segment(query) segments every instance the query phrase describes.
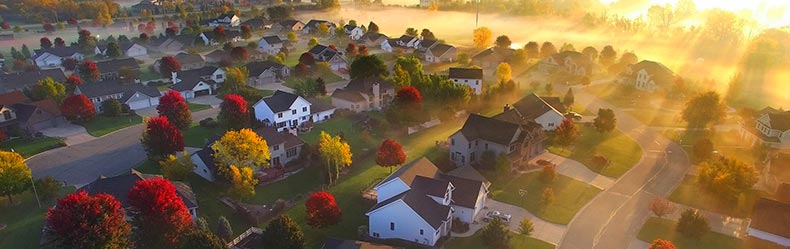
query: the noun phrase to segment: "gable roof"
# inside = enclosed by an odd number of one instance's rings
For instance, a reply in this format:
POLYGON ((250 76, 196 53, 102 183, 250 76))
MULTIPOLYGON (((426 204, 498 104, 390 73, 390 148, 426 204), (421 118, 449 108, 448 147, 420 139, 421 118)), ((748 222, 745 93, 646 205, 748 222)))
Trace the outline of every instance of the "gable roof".
POLYGON ((304 143, 302 140, 290 133, 286 132, 279 132, 273 127, 267 127, 269 126, 255 129, 255 133, 262 137, 262 138, 267 141, 268 146, 272 146, 280 144, 284 144, 284 148, 291 148, 297 146, 303 145, 304 143))
POLYGON ((251 18, 253 19, 249 19, 241 23, 241 25, 247 25, 251 27, 251 28, 255 28, 263 26, 269 24, 271 24, 271 21, 261 18, 251 18))
POLYGON ((332 93, 331 97, 345 100, 356 103, 359 102, 363 102, 366 100, 359 92, 350 90, 341 89, 337 89, 332 93))
POLYGON ((327 101, 313 97, 306 100, 311 103, 311 104, 310 108, 312 113, 318 113, 334 109, 336 109, 336 107, 332 105, 330 101, 327 101))
POLYGON ((263 73, 265 71, 272 68, 277 69, 281 69, 285 67, 286 66, 276 62, 270 61, 266 60, 268 61, 261 61, 251 62, 245 65, 249 73, 250 78, 251 77, 256 77, 263 73))
POLYGON ((313 28, 317 28, 321 23, 325 23, 330 28, 335 25, 334 23, 324 20, 312 19, 306 23, 305 26, 306 27, 313 28))
POLYGON ((236 17, 236 15, 232 13, 226 13, 224 14, 223 14, 217 17, 217 19, 221 19, 228 18, 233 19, 231 18, 236 17))
POLYGON ((129 99, 136 91, 151 97, 156 97, 161 96, 161 94, 156 87, 146 86, 140 83, 130 84, 123 84, 113 81, 103 81, 105 82, 92 83, 88 83, 77 86, 78 92, 85 95, 89 98, 104 96, 119 93, 123 93, 124 97, 120 100, 122 103, 129 99))
POLYGON ((216 60, 222 60, 228 57, 230 52, 218 49, 217 49, 205 55, 206 58, 210 58, 216 60))
MULTIPOLYGON (((128 42, 116 42, 122 52, 126 52, 128 50, 136 44, 135 42, 130 41, 128 42)), ((100 49, 98 50, 104 51, 106 50, 109 44, 110 43, 101 43, 103 44, 99 44, 95 45, 100 49)))
POLYGON ((643 60, 635 64, 629 66, 632 72, 633 72, 632 77, 636 77, 636 72, 637 72, 643 69, 646 71, 657 84, 666 83, 671 83, 674 79, 674 73, 667 67, 661 63, 653 61, 643 60))
POLYGON ((199 69, 192 70, 176 73, 179 80, 178 82, 170 86, 169 88, 180 92, 194 89, 201 81, 207 84, 216 84, 215 80, 207 80, 203 78, 205 74, 201 74, 204 68, 211 68, 212 67, 206 67, 199 69))
POLYGON ((95 62, 98 68, 101 73, 116 72, 120 70, 121 68, 126 67, 132 69, 139 70, 140 68, 139 64, 137 63, 136 59, 132 58, 126 58, 122 59, 118 59, 95 62))
POLYGON ((273 35, 271 36, 265 36, 260 39, 263 40, 268 44, 272 45, 275 44, 280 44, 284 42, 278 37, 279 36, 273 35))
POLYGON ((555 111, 561 115, 567 112, 559 97, 542 97, 535 95, 537 94, 532 93, 513 104, 513 108, 517 109, 520 114, 527 120, 533 120, 538 117, 550 111, 555 111))
POLYGON ((397 39, 398 41, 403 43, 406 44, 410 42, 411 41, 416 40, 416 37, 407 35, 403 35, 397 39))
POLYGON ((477 203, 477 199, 481 189, 485 188, 485 183, 481 181, 450 175, 444 174, 443 173, 442 178, 448 180, 455 188, 452 195, 452 199, 454 204, 465 207, 469 208, 474 209, 477 203))
POLYGON ((297 24, 301 22, 297 20, 282 20, 284 21, 280 21, 279 24, 280 25, 287 28, 292 28, 297 24))
POLYGON ((380 77, 376 76, 374 77, 358 78, 350 80, 347 84, 343 89, 347 91, 353 91, 362 93, 371 94, 373 85, 378 83, 380 86, 380 90, 394 89, 394 85, 388 81, 380 77))
POLYGON ((204 63, 205 61, 203 57, 201 55, 197 54, 193 54, 182 52, 175 55, 174 58, 179 61, 180 64, 204 63))
POLYGON ((350 32, 357 28, 357 26, 348 24, 343 27, 343 28, 345 32, 350 32))
POLYGON ((478 139, 482 139, 503 145, 509 145, 516 135, 520 128, 518 124, 504 121, 498 119, 485 117, 477 114, 470 114, 460 131, 467 140, 472 141, 478 139))
POLYGON ((449 51, 454 48, 453 46, 446 44, 440 43, 435 45, 429 49, 430 53, 434 56, 440 57, 442 56, 449 51))
POLYGON ((436 40, 430 40, 424 39, 420 41, 420 46, 424 48, 431 48, 435 45, 437 45, 440 43, 436 40))
POLYGON ((361 40, 375 41, 380 39, 382 38, 387 39, 389 38, 385 35, 380 33, 374 32, 366 32, 366 33, 362 35, 361 40))
MULTIPOLYGON (((128 200, 128 194, 137 181, 148 179, 162 177, 158 175, 143 174, 132 169, 131 173, 128 173, 112 177, 102 177, 79 189, 84 190, 90 194, 104 193, 112 195, 120 202, 124 208, 130 207, 128 200)), ((177 195, 181 198, 188 209, 194 208, 198 207, 194 192, 187 184, 171 181, 176 187, 177 195)))
POLYGON ((451 78, 472 79, 483 79, 483 70, 479 68, 450 68, 448 77, 451 78))
POLYGON ((787 238, 790 238, 790 218, 790 204, 771 199, 761 198, 757 200, 754 206, 750 227, 757 229, 787 238))
POLYGON ((81 49, 79 47, 73 46, 66 46, 62 47, 56 46, 54 46, 50 48, 40 49, 34 49, 35 56, 34 59, 40 57, 42 54, 47 53, 55 55, 61 57, 68 57, 78 53, 81 53, 81 49))
POLYGON ((275 113, 279 113, 280 112, 289 110, 290 108, 299 96, 294 94, 279 90, 277 90, 272 96, 266 97, 261 100, 275 113))
POLYGON ((777 129, 775 130, 785 131, 790 130, 790 111, 786 111, 784 112, 779 112, 767 113, 768 117, 769 117, 771 129, 777 129))
POLYGON ((20 91, 13 91, 4 94, 0 94, 0 106, 5 105, 9 106, 14 104, 21 103, 27 103, 31 101, 29 98, 20 91))
POLYGON ((378 186, 391 180, 396 178, 400 178, 405 184, 409 185, 413 182, 414 178, 418 175, 426 177, 437 177, 441 173, 437 167, 430 161, 426 157, 422 157, 408 164, 403 166, 391 174, 381 182, 378 186))
POLYGON ((66 80, 66 76, 60 68, 54 68, 52 69, 44 69, 36 71, 26 71, 7 74, 0 74, 0 92, 5 92, 27 88, 37 84, 38 81, 49 77, 58 82, 63 82, 66 80))

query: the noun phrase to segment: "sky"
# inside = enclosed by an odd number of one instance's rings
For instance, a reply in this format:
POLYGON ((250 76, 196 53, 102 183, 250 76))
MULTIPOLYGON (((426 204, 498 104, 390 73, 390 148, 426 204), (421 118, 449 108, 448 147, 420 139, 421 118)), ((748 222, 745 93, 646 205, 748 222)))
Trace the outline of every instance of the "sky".
MULTIPOLYGON (((702 11, 716 8, 734 12, 746 17, 751 17, 759 24, 766 27, 775 27, 790 26, 790 0, 695 0, 694 2, 698 10, 702 11)), ((654 5, 663 5, 668 4, 673 5, 677 4, 677 0, 599 0, 602 4, 609 5, 614 8, 623 10, 625 16, 634 17, 645 14, 647 7, 654 5)))

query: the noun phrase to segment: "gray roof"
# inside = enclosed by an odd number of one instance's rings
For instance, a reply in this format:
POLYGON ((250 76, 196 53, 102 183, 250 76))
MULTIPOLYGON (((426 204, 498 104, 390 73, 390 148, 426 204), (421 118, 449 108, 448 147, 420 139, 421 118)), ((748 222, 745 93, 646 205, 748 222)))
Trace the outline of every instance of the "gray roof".
POLYGON ((532 93, 513 104, 513 108, 517 109, 522 116, 527 120, 533 120, 541 115, 553 110, 558 112, 562 115, 567 112, 564 106, 558 97, 540 97, 533 93, 532 93))
POLYGON ((140 83, 130 84, 123 84, 113 81, 103 81, 105 82, 88 83, 77 86, 78 92, 87 96, 85 97, 91 98, 103 96, 120 93, 123 93, 123 97, 119 100, 123 103, 131 97, 136 91, 151 97, 159 97, 161 94, 156 87, 146 86, 140 83))
POLYGON ((284 144, 284 148, 290 148, 303 145, 304 143, 302 140, 290 133, 286 132, 278 132, 275 128, 271 127, 262 127, 254 130, 255 132, 265 140, 266 140, 268 145, 271 146, 279 144, 284 144))
POLYGON ((35 58, 37 58, 42 54, 45 52, 62 57, 68 57, 73 55, 77 53, 81 53, 81 49, 80 48, 75 46, 61 47, 53 46, 53 47, 46 49, 34 49, 35 58))
POLYGON ((759 198, 754 205, 752 219, 749 227, 787 238, 790 237, 790 217, 790 204, 785 202, 775 200, 766 198, 759 198))
POLYGON ((441 56, 443 55, 452 49, 454 49, 454 47, 450 45, 441 43, 435 45, 429 50, 433 56, 441 56))
POLYGON ((189 71, 179 72, 177 76, 180 81, 177 83, 170 86, 169 88, 180 92, 194 89, 197 85, 201 82, 212 85, 217 83, 215 81, 211 80, 204 79, 204 75, 201 74, 202 68, 200 69, 191 70, 189 71))
POLYGON ((197 54, 193 54, 181 52, 174 56, 174 58, 178 60, 180 64, 204 63, 205 61, 201 55, 197 54))
MULTIPOLYGON (((137 43, 133 42, 129 41, 131 42, 119 42, 117 43, 121 51, 124 52, 126 51, 136 44, 137 43)), ((110 44, 108 43, 105 43, 101 44, 97 44, 97 46, 100 50, 104 51, 107 47, 110 44)))
POLYGON ((394 89, 394 85, 388 81, 380 77, 368 77, 366 78, 362 78, 352 79, 346 86, 343 90, 349 91, 353 91, 370 94, 372 93, 372 86, 377 83, 380 84, 380 90, 390 89, 394 89))
POLYGON ((482 189, 486 188, 484 182, 480 181, 451 175, 443 174, 442 177, 452 183, 455 189, 452 196, 453 203, 460 206, 469 208, 474 209, 477 202, 478 195, 482 189))
POLYGON ((771 129, 777 129, 775 130, 785 131, 790 130, 790 111, 787 111, 783 112, 779 112, 769 113, 767 114, 769 118, 770 122, 771 129))
POLYGON ((324 20, 311 19, 311 20, 306 23, 304 27, 317 28, 321 23, 325 23, 327 26, 331 28, 335 26, 335 24, 331 22, 324 20))
MULTIPOLYGON (((128 193, 138 181, 146 179, 161 177, 162 176, 145 174, 133 170, 129 173, 108 178, 102 177, 80 189, 92 194, 103 193, 112 195, 121 203, 124 208, 130 207, 128 200, 128 193)), ((184 203, 186 207, 190 209, 198 207, 197 201, 191 187, 183 183, 174 182, 170 181, 176 186, 177 193, 184 203)))
POLYGON ((424 39, 420 41, 420 46, 426 48, 430 48, 436 45, 440 43, 436 40, 428 40, 424 39))
POLYGON ((470 141, 478 139, 482 139, 503 145, 510 145, 519 130, 520 126, 517 124, 493 118, 486 117, 475 114, 470 114, 463 126, 459 131, 470 141))
POLYGON ((634 74, 630 77, 636 77, 635 73, 642 69, 644 69, 658 85, 673 83, 674 79, 674 73, 667 67, 661 63, 647 60, 643 60, 635 64, 629 66, 634 74))
POLYGON ((483 70, 479 68, 450 68, 449 71, 449 78, 475 79, 483 79, 483 70))
POLYGON ((140 68, 139 64, 137 63, 136 59, 132 58, 126 58, 122 59, 118 59, 95 62, 98 68, 101 73, 115 72, 119 71, 122 67, 126 67, 132 69, 139 70, 140 68))
POLYGON ((289 29, 296 25, 296 24, 300 22, 301 21, 295 20, 282 20, 284 21, 280 21, 279 24, 284 27, 289 28, 289 29))
POLYGON ((251 18, 253 19, 249 19, 241 23, 241 25, 247 25, 254 29, 257 28, 258 28, 271 23, 271 21, 261 18, 251 18))
POLYGON ((40 80, 45 79, 49 77, 58 82, 65 82, 66 77, 62 70, 58 68, 46 69, 28 72, 26 71, 7 74, 0 74, 0 93, 29 88, 36 84, 40 80))
POLYGON ((360 93, 356 91, 340 89, 336 89, 331 95, 333 98, 337 98, 345 100, 356 103, 365 101, 365 99, 360 93))
POLYGON ((280 112, 289 110, 292 105, 296 100, 299 96, 294 94, 279 90, 277 90, 272 96, 266 97, 262 99, 266 104, 275 114, 280 112))
POLYGON ((311 103, 311 104, 310 108, 312 113, 317 113, 326 111, 334 109, 336 109, 336 107, 332 105, 330 101, 326 101, 321 99, 314 98, 310 98, 306 100, 311 103))
POLYGON ((265 36, 261 38, 262 40, 267 41, 265 42, 271 45, 274 44, 280 44, 284 42, 277 36, 275 35, 271 36, 265 36))
POLYGON ((359 39, 363 40, 372 41, 370 42, 375 41, 383 37, 384 39, 388 39, 389 38, 385 35, 380 33, 374 32, 367 32, 359 39))
POLYGON ((246 69, 248 70, 250 78, 251 77, 256 77, 261 74, 265 71, 271 68, 277 69, 281 69, 285 67, 286 66, 276 62, 270 61, 266 60, 268 61, 261 61, 251 62, 245 65, 246 69))

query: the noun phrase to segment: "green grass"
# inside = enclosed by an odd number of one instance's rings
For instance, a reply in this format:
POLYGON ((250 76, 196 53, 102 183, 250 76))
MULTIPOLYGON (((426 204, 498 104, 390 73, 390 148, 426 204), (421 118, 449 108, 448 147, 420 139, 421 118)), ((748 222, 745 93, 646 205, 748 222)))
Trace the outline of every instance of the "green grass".
POLYGON ((209 139, 215 136, 223 135, 223 130, 220 128, 208 128, 201 126, 197 123, 193 123, 191 127, 187 130, 183 132, 185 147, 192 147, 201 148, 205 146, 209 139))
MULTIPOLYGON (((43 201, 40 209, 31 190, 20 195, 14 196, 14 204, 9 205, 7 200, 4 196, 0 201, 0 224, 5 224, 8 226, 4 230, 0 230, 0 248, 39 248, 39 242, 42 230, 45 220, 45 214, 48 208, 56 204, 54 200, 43 201)), ((64 188, 59 196, 64 196, 75 191, 75 188, 64 188)))
POLYGON ((640 110, 627 111, 627 113, 638 120, 644 124, 649 126, 660 127, 687 127, 687 123, 683 120, 680 112, 676 112, 663 110, 658 110, 643 108, 638 109, 640 110))
MULTIPOLYGON (((327 84, 335 82, 342 80, 342 77, 341 77, 334 73, 330 71, 326 71, 315 77, 310 77, 308 78, 315 79, 319 77, 323 79, 326 84, 327 84)), ((303 82, 306 78, 300 77, 287 77, 284 82, 283 85, 292 89, 296 89, 295 88, 299 83, 303 82)))
MULTIPOLYGON (((555 249, 554 245, 547 242, 530 237, 519 234, 513 233, 510 242, 510 248, 517 249, 555 249)), ((459 238, 453 238, 445 243, 445 248, 460 249, 476 249, 487 248, 482 236, 482 232, 478 231, 473 235, 469 237, 459 238)))
POLYGON ((675 244, 677 248, 684 249, 744 249, 746 248, 742 240, 722 234, 713 232, 708 233, 698 240, 686 237, 676 231, 676 222, 671 220, 656 218, 650 218, 642 227, 637 237, 641 240, 650 243, 654 240, 659 238, 671 241, 675 244))
POLYGON ((577 126, 580 132, 579 136, 570 148, 554 145, 549 146, 549 151, 555 154, 573 159, 582 163, 591 170, 600 174, 616 178, 620 177, 632 167, 640 160, 642 153, 642 149, 634 140, 617 130, 607 133, 601 133, 594 130, 594 128, 586 126, 577 126), (592 157, 596 155, 603 155, 610 161, 609 165, 602 168, 592 165, 592 157))
POLYGON ((701 209, 719 213, 730 216, 742 218, 747 217, 751 214, 755 201, 764 194, 755 190, 749 190, 736 200, 726 200, 704 189, 697 182, 694 175, 685 177, 681 183, 671 194, 669 199, 675 202, 689 206, 701 209))
POLYGON ((584 88, 584 90, 591 94, 596 96, 612 104, 619 107, 633 107, 636 100, 633 92, 624 90, 622 85, 614 83, 605 83, 589 86, 584 88))
POLYGON ((708 137, 713 142, 714 146, 744 146, 743 141, 739 139, 739 135, 737 131, 715 132, 708 130, 703 131, 699 130, 678 130, 668 129, 663 131, 663 134, 675 142, 685 146, 692 146, 700 139, 708 137))
POLYGON ((187 102, 190 111, 192 112, 196 112, 204 110, 211 109, 211 106, 209 105, 200 104, 188 102, 188 104, 187 102))
POLYGON ((531 213, 547 221, 559 224, 568 224, 578 211, 588 202, 602 190, 562 175, 558 175, 556 181, 549 185, 544 184, 539 178, 540 172, 533 172, 526 174, 513 176, 509 175, 501 175, 498 179, 494 180, 490 190, 493 199, 499 201, 522 207, 531 213), (554 190, 555 201, 544 209, 541 204, 542 194, 545 187, 550 187, 554 190), (520 189, 528 190, 526 197, 522 197, 518 194, 520 189))
POLYGON ((0 150, 9 151, 13 150, 21 155, 26 158, 30 157, 39 153, 52 149, 64 146, 66 145, 62 139, 49 137, 41 137, 37 138, 19 138, 2 142, 0 145, 0 150))
POLYGON ((95 119, 83 125, 89 134, 95 137, 99 137, 124 128, 142 123, 142 118, 137 115, 111 117, 103 115, 97 115, 95 119))

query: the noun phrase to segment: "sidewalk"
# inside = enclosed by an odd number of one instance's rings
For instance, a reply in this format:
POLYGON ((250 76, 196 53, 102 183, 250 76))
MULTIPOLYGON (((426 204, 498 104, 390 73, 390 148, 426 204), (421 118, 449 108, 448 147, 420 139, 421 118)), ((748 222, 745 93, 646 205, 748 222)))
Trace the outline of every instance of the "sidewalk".
POLYGON ((453 232, 452 237, 467 237, 471 236, 480 229, 489 223, 483 222, 482 219, 487 212, 496 210, 512 215, 509 225, 509 229, 517 233, 519 232, 519 224, 525 217, 530 219, 533 224, 534 230, 530 237, 534 238, 556 245, 561 241, 567 229, 567 226, 548 222, 535 216, 528 211, 520 207, 496 201, 492 199, 486 199, 486 208, 482 210, 475 220, 477 220, 476 224, 470 224, 470 229, 466 233, 458 234, 453 232))
POLYGON ((546 152, 530 160, 530 164, 536 164, 535 162, 542 159, 556 164, 558 173, 586 183, 600 189, 605 190, 611 187, 615 184, 616 179, 601 175, 592 171, 580 162, 553 154, 548 152, 546 152))

